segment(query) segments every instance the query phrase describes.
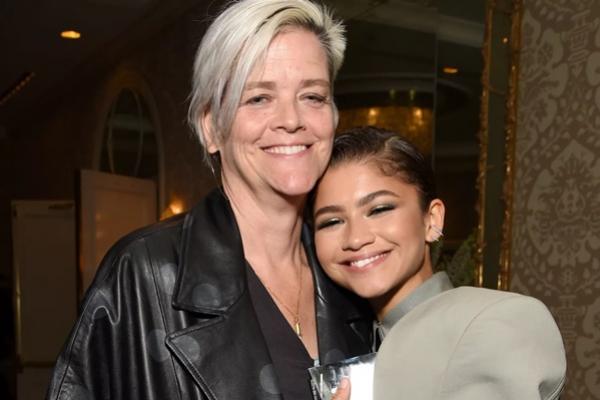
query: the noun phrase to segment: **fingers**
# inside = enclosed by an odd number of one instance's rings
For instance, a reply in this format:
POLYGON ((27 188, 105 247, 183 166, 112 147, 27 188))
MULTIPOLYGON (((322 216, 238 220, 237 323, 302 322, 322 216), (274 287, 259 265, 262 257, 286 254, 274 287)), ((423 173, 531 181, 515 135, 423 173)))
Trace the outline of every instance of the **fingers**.
POLYGON ((342 378, 339 385, 338 386, 335 395, 330 399, 333 400, 349 400, 350 398, 350 383, 348 378, 342 378))

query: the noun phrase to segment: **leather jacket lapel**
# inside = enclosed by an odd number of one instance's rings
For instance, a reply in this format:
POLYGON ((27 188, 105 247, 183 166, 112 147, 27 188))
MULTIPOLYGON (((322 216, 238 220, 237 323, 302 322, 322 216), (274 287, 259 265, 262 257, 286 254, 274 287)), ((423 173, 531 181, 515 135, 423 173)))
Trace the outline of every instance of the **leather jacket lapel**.
POLYGON ((185 218, 182 235, 180 255, 181 259, 173 299, 173 306, 200 313, 223 315, 240 297, 246 289, 245 270, 245 259, 240 234, 228 201, 218 189, 208 195, 206 199, 191 210, 185 218))
POLYGON ((211 399, 218 400, 241 399, 281 399, 280 393, 269 353, 248 295, 233 306, 227 316, 219 316, 187 329, 170 335, 167 339, 167 345, 187 369, 203 392, 211 399))
POLYGON ((267 347, 255 314, 247 288, 246 277, 246 263, 238 227, 228 201, 218 188, 187 215, 184 224, 181 245, 181 259, 173 299, 173 307, 193 312, 198 318, 198 322, 187 328, 170 334, 167 338, 168 347, 182 363, 199 386, 209 398, 218 400, 239 399, 279 399, 279 391, 267 347))

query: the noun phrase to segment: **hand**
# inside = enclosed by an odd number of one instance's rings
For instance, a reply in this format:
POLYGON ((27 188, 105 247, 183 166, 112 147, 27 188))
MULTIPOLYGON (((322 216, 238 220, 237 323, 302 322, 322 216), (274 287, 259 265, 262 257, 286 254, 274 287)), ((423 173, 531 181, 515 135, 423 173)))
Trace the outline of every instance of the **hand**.
POLYGON ((339 385, 338 386, 335 395, 330 399, 333 400, 350 400, 350 382, 348 378, 342 378, 339 385))

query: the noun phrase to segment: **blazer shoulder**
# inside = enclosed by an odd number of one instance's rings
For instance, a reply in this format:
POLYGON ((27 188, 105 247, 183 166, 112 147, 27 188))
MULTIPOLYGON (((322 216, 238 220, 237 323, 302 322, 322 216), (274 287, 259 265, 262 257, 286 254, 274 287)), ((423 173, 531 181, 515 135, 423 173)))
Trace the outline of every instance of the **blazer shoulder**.
POLYGON ((557 325, 548 307, 541 301, 536 298, 516 293, 489 289, 469 287, 461 287, 443 293, 447 296, 439 296, 438 302, 448 303, 471 312, 472 323, 481 323, 489 318, 498 321, 504 321, 513 326, 531 326, 532 330, 560 335, 557 325), (537 324, 531 323, 533 319, 537 324))
MULTIPOLYGON (((479 301, 479 309, 474 312, 464 330, 449 359, 442 389, 444 399, 447 393, 465 393, 464 387, 479 387, 482 391, 477 395, 486 397, 490 393, 505 393, 503 398, 536 399, 556 399, 564 386, 566 371, 566 359, 564 345, 558 328, 548 308, 539 299, 514 293, 474 288, 458 288, 453 295, 460 301, 479 301)), ((472 398, 464 395, 455 398, 472 398)))
POLYGON ((558 329, 548 309, 539 300, 513 293, 469 287, 461 287, 444 292, 416 307, 394 325, 383 341, 376 358, 374 379, 376 400, 385 400, 403 397, 417 399, 433 398, 447 400, 554 399, 563 388, 566 365, 564 349, 558 329))

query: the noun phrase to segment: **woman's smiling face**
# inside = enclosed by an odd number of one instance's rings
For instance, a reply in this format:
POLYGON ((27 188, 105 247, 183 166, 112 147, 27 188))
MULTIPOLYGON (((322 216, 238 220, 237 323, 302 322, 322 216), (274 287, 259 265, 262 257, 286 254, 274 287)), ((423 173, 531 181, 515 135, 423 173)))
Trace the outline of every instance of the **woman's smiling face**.
POLYGON ((247 80, 229 137, 221 144, 208 139, 210 152, 220 151, 224 185, 261 192, 275 192, 289 196, 304 195, 310 191, 327 166, 330 155, 335 126, 329 69, 326 53, 318 38, 314 33, 298 28, 290 28, 277 35, 268 48, 263 61, 253 68, 247 80))
POLYGON ((365 298, 369 299, 378 314, 384 313, 429 277, 432 273, 427 241, 433 239, 430 227, 436 214, 441 204, 443 220, 443 204, 438 200, 432 201, 428 210, 421 210, 418 189, 413 185, 405 182, 401 176, 387 176, 371 161, 347 161, 328 169, 318 186, 314 204, 315 241, 318 258, 325 271, 335 282, 365 298))

